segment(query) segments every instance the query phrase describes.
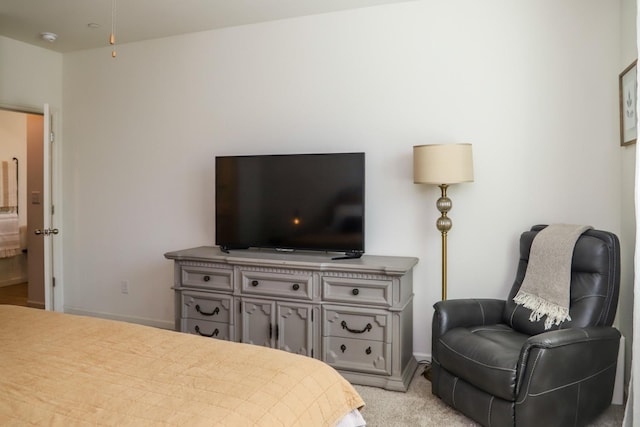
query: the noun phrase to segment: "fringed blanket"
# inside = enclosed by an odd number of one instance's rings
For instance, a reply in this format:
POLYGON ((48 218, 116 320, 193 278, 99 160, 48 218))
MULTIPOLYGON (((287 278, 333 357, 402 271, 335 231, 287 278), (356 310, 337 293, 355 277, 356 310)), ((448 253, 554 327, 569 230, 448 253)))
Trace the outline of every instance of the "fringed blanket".
POLYGON ((593 227, 581 225, 555 224, 547 227, 539 232, 534 239, 531 247, 528 265, 523 282, 517 294, 514 298, 515 303, 531 310, 530 321, 538 321, 546 315, 545 329, 550 329, 553 325, 557 325, 566 320, 571 320, 569 313, 570 297, 571 267, 574 247, 581 234, 593 227))

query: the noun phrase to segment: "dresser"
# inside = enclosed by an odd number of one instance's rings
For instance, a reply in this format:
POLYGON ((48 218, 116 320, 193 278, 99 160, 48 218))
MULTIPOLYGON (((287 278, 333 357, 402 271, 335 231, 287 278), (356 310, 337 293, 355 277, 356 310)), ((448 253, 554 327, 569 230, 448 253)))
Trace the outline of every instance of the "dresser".
POLYGON ((417 367, 413 352, 413 296, 412 271, 419 259, 410 257, 364 256, 358 259, 333 260, 329 254, 310 252, 280 252, 265 250, 239 250, 226 253, 215 247, 204 246, 166 253, 164 257, 174 261, 175 323, 176 330, 202 336, 276 348, 320 359, 333 367, 352 383, 380 387, 391 390, 406 391, 417 367))

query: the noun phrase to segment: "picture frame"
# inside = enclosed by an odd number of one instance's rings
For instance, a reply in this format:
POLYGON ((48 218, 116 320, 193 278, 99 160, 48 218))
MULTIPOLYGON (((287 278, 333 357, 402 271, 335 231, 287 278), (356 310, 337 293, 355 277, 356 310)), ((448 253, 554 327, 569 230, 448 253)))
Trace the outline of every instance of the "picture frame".
POLYGON ((619 74, 620 130, 620 145, 625 146, 635 144, 637 140, 638 125, 637 104, 638 85, 637 84, 637 58, 619 74))

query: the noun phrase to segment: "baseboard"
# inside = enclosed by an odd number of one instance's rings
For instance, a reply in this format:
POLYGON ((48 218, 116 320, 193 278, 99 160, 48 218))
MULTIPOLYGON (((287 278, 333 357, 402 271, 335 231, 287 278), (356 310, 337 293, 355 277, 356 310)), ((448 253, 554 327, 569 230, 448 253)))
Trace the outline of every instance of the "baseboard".
POLYGON ((96 317, 105 319, 121 321, 155 327, 163 329, 174 330, 175 328, 175 323, 173 322, 131 316, 126 316, 112 313, 98 312, 77 308, 65 306, 64 311, 65 313, 85 316, 92 317, 96 317))
POLYGON ((27 300, 27 306, 32 308, 45 309, 45 303, 40 301, 27 300))

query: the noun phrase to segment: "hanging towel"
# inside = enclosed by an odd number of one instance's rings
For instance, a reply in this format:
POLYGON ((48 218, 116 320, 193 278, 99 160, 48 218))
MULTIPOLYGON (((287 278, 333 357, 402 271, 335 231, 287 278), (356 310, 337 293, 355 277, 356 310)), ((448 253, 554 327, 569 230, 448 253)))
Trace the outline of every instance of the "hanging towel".
POLYGON ((17 170, 16 163, 12 161, 2 161, 0 164, 0 258, 6 258, 15 256, 21 252, 19 225, 19 220, 17 208, 18 203, 17 192, 17 170))
POLYGON ((546 315, 545 329, 550 329, 553 325, 557 325, 566 320, 571 320, 569 313, 570 297, 571 265, 575 244, 582 233, 592 228, 591 226, 563 224, 553 224, 538 232, 532 243, 528 263, 523 282, 517 294, 513 299, 515 303, 531 310, 530 321, 538 321, 546 315))
POLYGON ((17 174, 16 163, 12 161, 2 161, 0 165, 0 212, 17 212, 18 201, 17 198, 17 174))
POLYGON ((0 258, 8 258, 17 255, 21 252, 19 226, 18 214, 14 212, 12 213, 0 213, 0 258))

